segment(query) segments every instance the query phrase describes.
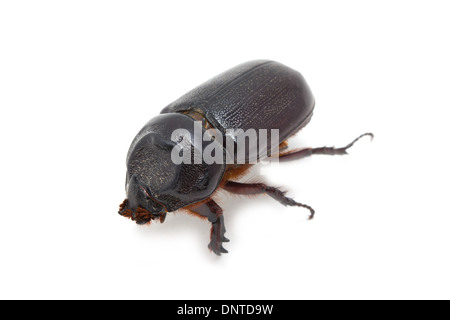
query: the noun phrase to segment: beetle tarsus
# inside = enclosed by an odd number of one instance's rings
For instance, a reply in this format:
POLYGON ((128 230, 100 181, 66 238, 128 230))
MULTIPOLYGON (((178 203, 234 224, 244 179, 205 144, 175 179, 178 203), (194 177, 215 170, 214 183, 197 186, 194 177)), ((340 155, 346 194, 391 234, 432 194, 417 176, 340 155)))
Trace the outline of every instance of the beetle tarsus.
POLYGON ((305 208, 309 210, 310 211, 310 215, 308 219, 311 220, 313 219, 315 214, 315 210, 311 207, 307 205, 297 202, 293 199, 285 196, 285 192, 284 192, 277 188, 268 186, 265 186, 264 189, 265 193, 266 193, 274 199, 286 206, 296 206, 305 208))
MULTIPOLYGON (((346 150, 353 146, 355 143, 363 137, 366 136, 370 136, 372 141, 374 137, 374 134, 372 133, 364 133, 358 137, 349 144, 346 146, 342 148, 334 149, 337 150, 343 150, 345 154, 347 154, 346 150)), ((330 148, 333 149, 335 148, 330 148)))
POLYGON ((354 140, 346 146, 341 148, 330 147, 310 148, 303 149, 299 150, 295 150, 280 154, 278 159, 281 161, 289 161, 301 159, 310 156, 314 154, 327 155, 343 155, 347 154, 347 150, 355 144, 360 139, 365 136, 370 136, 372 140, 374 136, 372 133, 366 133, 361 135, 354 140))
POLYGON ((315 210, 311 207, 307 205, 297 202, 291 198, 285 196, 285 192, 275 187, 269 186, 263 183, 242 183, 231 181, 226 181, 228 182, 224 185, 224 189, 232 193, 246 195, 267 194, 282 204, 286 206, 296 206, 305 208, 309 210, 310 214, 309 219, 313 219, 315 214, 315 210))

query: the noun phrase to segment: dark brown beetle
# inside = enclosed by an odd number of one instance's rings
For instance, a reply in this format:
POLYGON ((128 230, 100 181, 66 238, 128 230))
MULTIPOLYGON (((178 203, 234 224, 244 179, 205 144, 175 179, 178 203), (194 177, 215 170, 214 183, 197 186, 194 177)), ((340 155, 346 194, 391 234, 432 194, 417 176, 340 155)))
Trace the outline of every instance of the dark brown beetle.
POLYGON ((214 192, 221 188, 232 193, 246 195, 267 194, 285 206, 297 206, 307 208, 311 213, 310 218, 314 217, 314 209, 285 196, 280 189, 261 183, 241 183, 235 181, 246 174, 253 164, 263 160, 269 156, 278 158, 280 162, 299 159, 315 154, 342 155, 360 138, 366 135, 373 136, 369 133, 363 134, 344 148, 325 147, 286 151, 287 145, 286 140, 300 130, 310 121, 315 103, 311 90, 300 73, 277 62, 264 60, 258 60, 245 63, 226 71, 189 92, 163 109, 160 115, 150 120, 138 134, 132 143, 127 156, 127 164, 126 187, 127 197, 120 207, 120 214, 130 218, 138 224, 144 224, 158 218, 162 223, 168 212, 184 209, 200 217, 208 219, 212 224, 209 248, 218 255, 226 252, 221 243, 229 241, 225 236, 224 219, 222 209, 213 199, 214 192), (252 146, 247 143, 243 159, 238 158, 236 148, 239 135, 229 135, 230 129, 253 130, 266 130, 266 136, 256 136, 257 143, 265 146, 264 152, 250 153, 252 146), (215 150, 214 158, 225 160, 212 162, 197 156, 209 148, 215 150), (205 137, 212 131, 214 136, 205 140, 196 138, 195 124, 201 122, 200 136, 205 137), (185 154, 186 149, 188 153, 187 161, 178 163, 173 160, 173 155, 185 154), (279 133, 276 149, 270 144, 274 132, 279 133), (225 141, 213 138, 217 136, 228 137, 225 141), (181 133, 173 134, 183 128, 181 133))

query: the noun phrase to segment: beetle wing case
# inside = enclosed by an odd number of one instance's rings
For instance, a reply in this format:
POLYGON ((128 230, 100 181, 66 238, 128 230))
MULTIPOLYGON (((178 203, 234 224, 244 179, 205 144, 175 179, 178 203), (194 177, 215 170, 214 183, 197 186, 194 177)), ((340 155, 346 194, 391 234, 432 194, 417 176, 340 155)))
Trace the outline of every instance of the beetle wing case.
MULTIPOLYGON (((268 129, 268 141, 270 141, 270 129, 279 129, 279 142, 284 141, 307 124, 312 115, 315 102, 311 90, 302 75, 298 72, 278 62, 265 60, 255 60, 237 66, 213 78, 187 93, 180 98, 163 109, 161 113, 185 112, 190 111, 201 112, 211 124, 225 135, 227 129, 241 129, 245 131, 249 129, 268 129)), ((246 159, 251 161, 255 159, 246 159)))
MULTIPOLYGON (((180 208, 207 198, 214 192, 220 182, 225 170, 225 163, 207 164, 203 161, 197 164, 174 163, 171 156, 173 148, 178 143, 171 140, 173 132, 180 128, 185 129, 185 134, 181 133, 176 137, 194 153, 194 119, 182 114, 174 113, 160 115, 149 121, 141 130, 131 144, 127 158, 127 166, 128 170, 126 179, 127 189, 130 181, 135 180, 146 189, 148 193, 171 212, 180 208)), ((217 143, 213 142, 203 142, 200 148, 204 148, 207 143, 217 143)), ((218 146, 224 155, 222 146, 218 146)))

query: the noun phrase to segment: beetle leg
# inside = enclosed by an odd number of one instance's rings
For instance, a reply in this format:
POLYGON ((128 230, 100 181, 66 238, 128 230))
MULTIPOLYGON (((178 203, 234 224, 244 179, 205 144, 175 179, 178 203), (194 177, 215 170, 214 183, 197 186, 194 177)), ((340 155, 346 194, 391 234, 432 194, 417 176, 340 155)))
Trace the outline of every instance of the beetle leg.
POLYGON ((206 217, 210 221, 212 225, 211 230, 211 240, 208 246, 209 249, 213 251, 217 255, 221 255, 221 253, 228 253, 228 251, 222 247, 222 243, 230 241, 224 235, 226 231, 224 223, 223 210, 215 201, 211 199, 207 202, 195 208, 189 209, 200 215, 206 217))
POLYGON ((309 219, 313 219, 315 213, 314 209, 307 205, 303 204, 297 202, 291 198, 285 196, 286 193, 275 187, 268 186, 262 183, 242 183, 230 181, 227 181, 223 188, 228 191, 232 193, 246 195, 267 194, 282 204, 286 206, 297 206, 305 208, 309 210, 310 214, 309 219))
POLYGON ((347 154, 347 149, 353 146, 354 143, 360 139, 365 136, 370 136, 372 139, 374 135, 371 133, 365 133, 360 136, 346 146, 341 148, 328 147, 312 148, 308 148, 299 150, 295 150, 280 154, 279 157, 279 161, 288 161, 295 160, 303 158, 310 156, 314 154, 331 155, 342 155, 347 154))

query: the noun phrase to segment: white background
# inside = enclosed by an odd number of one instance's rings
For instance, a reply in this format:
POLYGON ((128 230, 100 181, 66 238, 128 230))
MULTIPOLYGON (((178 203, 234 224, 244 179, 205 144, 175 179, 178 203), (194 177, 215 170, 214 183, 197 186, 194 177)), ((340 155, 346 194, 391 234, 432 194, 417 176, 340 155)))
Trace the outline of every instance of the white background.
POLYGON ((0 8, 1 205, 0 214, 0 298, 175 299, 389 299, 450 298, 450 240, 448 119, 450 107, 450 25, 448 1, 309 1, 163 1, 1 1, 0 8), (209 223, 181 213, 167 216, 166 223, 140 227, 117 214, 118 206, 124 199, 125 157, 132 139, 145 122, 182 94, 219 73, 244 61, 260 59, 274 59, 303 73, 317 100, 313 121, 291 141, 291 147, 334 145, 341 147, 363 132, 374 131, 375 140, 363 139, 344 157, 319 156, 262 170, 267 181, 288 191, 288 195, 317 209, 317 219, 308 222, 306 209, 283 207, 268 197, 232 198, 223 194, 219 200, 225 209, 229 254, 218 257, 208 251, 209 223))

